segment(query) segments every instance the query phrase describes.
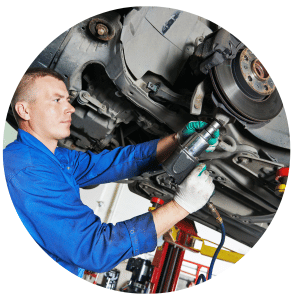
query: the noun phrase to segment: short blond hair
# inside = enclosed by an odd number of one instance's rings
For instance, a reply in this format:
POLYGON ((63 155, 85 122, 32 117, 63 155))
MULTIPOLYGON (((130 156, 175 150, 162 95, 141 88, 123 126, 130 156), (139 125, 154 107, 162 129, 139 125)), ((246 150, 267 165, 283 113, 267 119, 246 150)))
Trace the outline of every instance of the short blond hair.
POLYGON ((40 78, 48 76, 55 78, 64 82, 64 78, 57 72, 51 69, 45 68, 29 68, 25 73, 22 78, 15 92, 11 101, 11 106, 13 114, 18 124, 19 124, 19 117, 15 109, 16 102, 17 103, 21 101, 32 102, 36 101, 35 100, 34 93, 32 89, 33 84, 37 78, 40 78))

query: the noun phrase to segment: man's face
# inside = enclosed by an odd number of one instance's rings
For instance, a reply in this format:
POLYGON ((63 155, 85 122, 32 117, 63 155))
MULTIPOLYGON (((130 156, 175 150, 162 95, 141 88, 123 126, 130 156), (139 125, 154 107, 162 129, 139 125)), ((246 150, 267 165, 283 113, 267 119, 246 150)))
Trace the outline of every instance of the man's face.
POLYGON ((34 133, 42 139, 50 141, 62 139, 67 137, 70 135, 71 115, 75 110, 73 106, 69 102, 69 94, 65 85, 64 82, 50 76, 35 79, 33 87, 35 94, 35 101, 29 104, 30 116, 29 124, 34 133))

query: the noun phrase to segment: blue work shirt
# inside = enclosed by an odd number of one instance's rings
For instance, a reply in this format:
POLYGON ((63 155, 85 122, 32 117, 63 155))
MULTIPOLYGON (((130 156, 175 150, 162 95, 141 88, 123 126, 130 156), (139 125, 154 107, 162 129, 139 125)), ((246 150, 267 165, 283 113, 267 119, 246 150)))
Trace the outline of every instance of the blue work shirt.
POLYGON ((110 270, 125 259, 154 250, 157 242, 157 237, 152 215, 149 212, 126 221, 120 222, 115 225, 102 223, 98 216, 80 200, 79 188, 91 185, 111 182, 139 175, 156 164, 156 149, 158 140, 152 141, 134 146, 120 147, 111 151, 105 150, 98 154, 79 152, 57 147, 54 154, 43 144, 29 133, 19 129, 17 140, 7 146, 4 151, 4 166, 8 189, 17 212, 24 225, 35 240, 55 261, 76 275, 82 276, 83 269, 101 273, 110 270))

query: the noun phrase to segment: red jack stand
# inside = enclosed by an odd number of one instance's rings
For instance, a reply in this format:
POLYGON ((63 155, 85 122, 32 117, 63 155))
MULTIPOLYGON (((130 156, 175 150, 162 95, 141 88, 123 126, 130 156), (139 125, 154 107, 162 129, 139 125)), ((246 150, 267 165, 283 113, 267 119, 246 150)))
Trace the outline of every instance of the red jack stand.
MULTIPOLYGON (((176 224, 174 227, 163 236, 164 240, 164 244, 160 247, 157 248, 152 264, 154 268, 150 283, 150 293, 163 293, 177 290, 176 289, 185 251, 186 249, 198 253, 197 251, 193 250, 195 240, 191 237, 198 237, 197 234, 194 222, 188 219, 184 219, 176 224)), ((163 204, 163 200, 159 198, 153 197, 151 202, 152 202, 156 208, 158 205, 163 204)))

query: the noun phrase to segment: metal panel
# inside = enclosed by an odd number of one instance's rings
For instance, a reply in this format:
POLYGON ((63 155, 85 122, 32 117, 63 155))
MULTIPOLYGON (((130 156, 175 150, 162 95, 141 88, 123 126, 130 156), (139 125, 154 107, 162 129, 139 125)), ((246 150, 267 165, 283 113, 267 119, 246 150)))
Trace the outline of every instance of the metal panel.
POLYGON ((180 12, 178 17, 167 30, 162 28, 166 28, 166 24, 176 15, 176 10, 164 8, 148 8, 144 7, 139 11, 134 11, 126 17, 121 37, 123 44, 126 63, 130 70, 136 78, 140 78, 148 71, 161 75, 173 85, 188 58, 194 51, 194 44, 197 37, 209 34, 211 31, 204 23, 200 22, 199 17, 184 12, 180 12))
POLYGON ((286 114, 284 108, 283 108, 279 115, 270 122, 263 127, 258 129, 247 128, 249 132, 250 132, 255 136, 260 139, 270 144, 281 147, 286 149, 290 149, 290 136, 289 132, 287 119, 286 114))

